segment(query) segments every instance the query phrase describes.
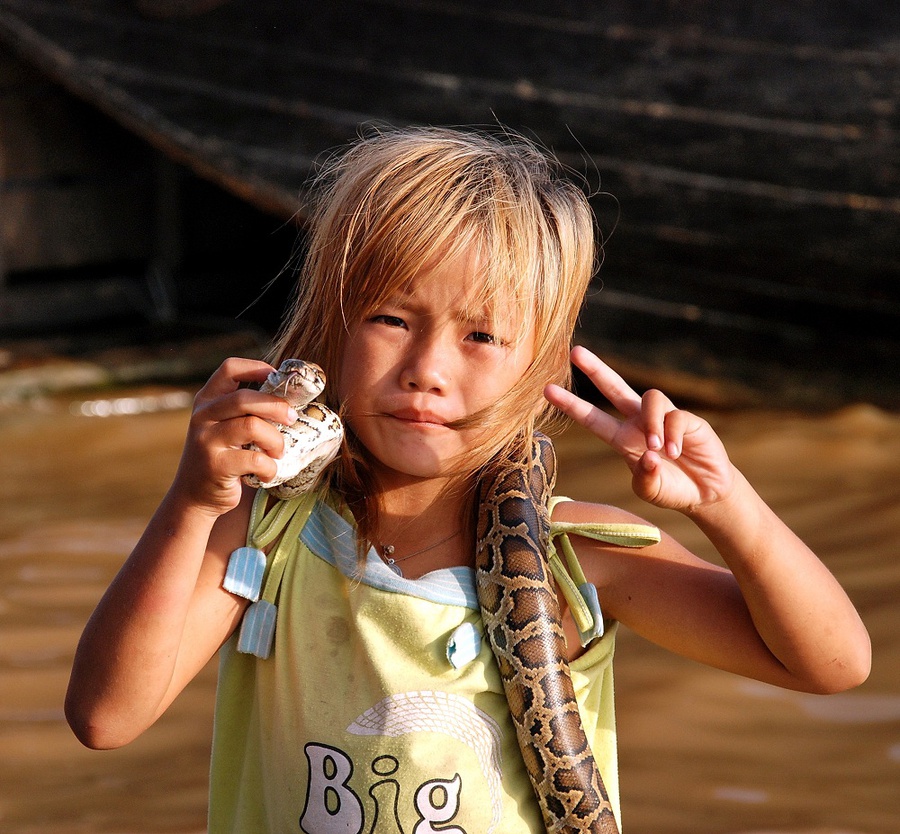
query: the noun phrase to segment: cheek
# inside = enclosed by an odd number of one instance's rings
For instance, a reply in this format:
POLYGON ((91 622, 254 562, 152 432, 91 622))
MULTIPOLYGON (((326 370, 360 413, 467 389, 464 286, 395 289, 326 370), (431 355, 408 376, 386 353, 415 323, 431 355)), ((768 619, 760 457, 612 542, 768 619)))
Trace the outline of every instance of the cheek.
POLYGON ((338 365, 337 393, 341 402, 345 402, 348 396, 359 389, 359 381, 361 370, 362 360, 366 353, 361 343, 358 331, 350 333, 343 347, 342 359, 338 365))
POLYGON ((526 384, 519 385, 531 368, 533 359, 530 351, 524 350, 508 357, 504 364, 495 370, 494 374, 487 377, 492 380, 492 396, 495 401, 513 391, 515 405, 509 403, 511 420, 518 421, 534 416, 540 409, 543 401, 543 385, 536 385, 533 380, 526 384))
POLYGON ((354 388, 354 382, 350 368, 352 367, 352 363, 347 363, 345 354, 345 360, 340 363, 337 382, 335 391, 340 402, 345 404, 348 393, 354 388))
POLYGON ((508 357, 502 368, 499 370, 498 379, 502 379, 502 383, 508 391, 519 382, 529 369, 534 359, 533 354, 528 348, 521 348, 508 357))
POLYGON ((347 342, 341 362, 337 390, 340 400, 350 411, 354 410, 353 403, 370 396, 374 393, 384 375, 384 369, 379 366, 381 355, 371 341, 358 335, 347 342))

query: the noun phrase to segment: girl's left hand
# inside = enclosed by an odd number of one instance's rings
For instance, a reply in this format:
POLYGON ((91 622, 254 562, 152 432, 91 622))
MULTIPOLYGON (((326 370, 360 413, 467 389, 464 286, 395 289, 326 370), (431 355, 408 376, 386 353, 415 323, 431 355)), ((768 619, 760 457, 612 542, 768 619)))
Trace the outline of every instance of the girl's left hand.
POLYGON ((557 385, 548 385, 544 393, 546 399, 572 419, 593 433, 621 455, 631 470, 633 491, 641 498, 656 506, 688 512, 726 497, 734 486, 735 472, 721 441, 708 423, 693 413, 679 409, 659 390, 649 390, 641 397, 612 369, 587 349, 579 346, 573 349, 571 356, 573 362, 623 416, 619 419, 557 385))

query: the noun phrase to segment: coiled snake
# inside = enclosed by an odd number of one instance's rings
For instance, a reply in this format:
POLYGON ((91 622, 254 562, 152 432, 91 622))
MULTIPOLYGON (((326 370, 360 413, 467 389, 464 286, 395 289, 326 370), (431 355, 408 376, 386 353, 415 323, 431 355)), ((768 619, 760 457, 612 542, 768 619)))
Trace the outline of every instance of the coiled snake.
MULTIPOLYGON (((476 583, 486 635, 497 661, 525 765, 539 803, 547 831, 556 834, 580 832, 619 834, 613 811, 581 722, 570 674, 558 601, 547 558, 550 528, 548 504, 555 480, 556 461, 552 443, 546 436, 536 432, 528 454, 511 456, 479 484, 476 557, 476 583)), ((266 380, 262 390, 285 397, 295 408, 302 408, 300 426, 278 428, 285 434, 285 459, 306 455, 301 465, 279 464, 279 476, 263 485, 251 475, 247 483, 264 486, 278 497, 292 497, 313 487, 318 475, 337 452, 342 432, 337 415, 312 400, 324 388, 324 376, 317 366, 297 360, 288 360, 266 380)))
POLYGON ((289 499, 309 491, 314 487, 319 475, 338 453, 343 435, 343 427, 338 416, 326 406, 313 400, 324 390, 326 379, 321 367, 313 363, 295 359, 287 359, 282 362, 278 370, 269 374, 259 391, 280 396, 298 412, 298 419, 291 425, 274 424, 282 435, 284 443, 283 457, 276 459, 277 474, 271 481, 263 482, 255 475, 249 474, 242 479, 250 486, 266 488, 275 498, 289 499))

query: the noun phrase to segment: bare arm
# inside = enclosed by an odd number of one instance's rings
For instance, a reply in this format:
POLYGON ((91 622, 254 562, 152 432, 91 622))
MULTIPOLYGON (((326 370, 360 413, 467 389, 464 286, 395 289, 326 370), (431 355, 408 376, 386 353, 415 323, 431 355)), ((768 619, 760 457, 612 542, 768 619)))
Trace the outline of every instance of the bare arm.
MULTIPOLYGON (((676 408, 657 390, 640 397, 605 364, 581 347, 573 351, 573 359, 625 417, 621 421, 553 385, 547 391, 548 399, 619 452, 631 468, 634 492, 650 503, 684 512, 702 529, 728 565, 729 571, 699 560, 666 535, 658 545, 638 552, 604 547, 579 539, 577 548, 587 557, 585 567, 597 585, 606 612, 651 640, 678 653, 724 669, 789 688, 822 693, 840 691, 861 683, 868 675, 871 651, 867 631, 844 591, 814 553, 774 514, 730 461, 721 443, 705 420, 676 408)), ((584 521, 627 515, 620 511, 584 505, 569 507, 560 510, 584 521)))
POLYGON ((253 494, 240 484, 240 475, 251 471, 265 478, 273 476, 276 466, 270 455, 281 455, 282 443, 279 433, 266 419, 289 422, 285 401, 240 387, 240 382, 261 380, 272 369, 263 362, 228 359, 197 395, 182 459, 172 485, 136 546, 96 608, 79 642, 66 699, 66 715, 76 736, 87 746, 101 748, 118 747, 132 740, 152 724, 211 657, 238 624, 244 605, 220 587, 231 550, 243 544, 253 494), (252 441, 266 451, 253 452, 242 448, 252 441))

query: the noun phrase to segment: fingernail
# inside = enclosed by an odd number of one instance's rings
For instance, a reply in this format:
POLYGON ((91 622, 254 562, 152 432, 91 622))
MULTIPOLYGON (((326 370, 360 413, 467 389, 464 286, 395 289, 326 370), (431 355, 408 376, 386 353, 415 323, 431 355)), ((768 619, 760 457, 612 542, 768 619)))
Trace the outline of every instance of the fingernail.
POLYGON ((658 435, 652 434, 647 437, 647 444, 648 448, 653 450, 657 450, 661 449, 662 445, 661 439, 658 435))
POLYGON ((299 416, 297 411, 292 408, 288 408, 288 418, 291 425, 298 420, 299 416))
POLYGON ((678 445, 673 442, 667 445, 667 453, 670 458, 674 459, 679 456, 680 452, 678 445))

